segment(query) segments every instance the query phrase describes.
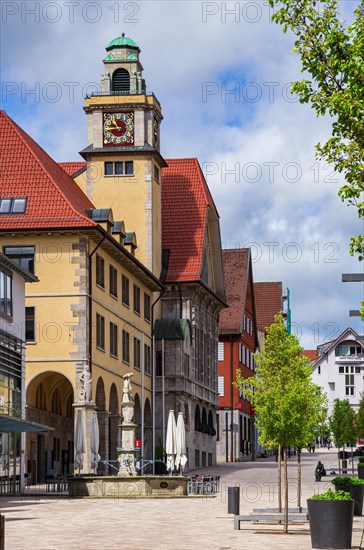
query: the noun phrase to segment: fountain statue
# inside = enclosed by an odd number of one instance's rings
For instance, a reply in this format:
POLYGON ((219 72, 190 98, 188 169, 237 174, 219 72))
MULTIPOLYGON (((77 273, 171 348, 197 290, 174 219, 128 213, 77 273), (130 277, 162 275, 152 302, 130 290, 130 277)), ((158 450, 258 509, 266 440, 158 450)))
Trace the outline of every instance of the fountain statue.
POLYGON ((118 453, 119 470, 118 475, 123 476, 127 475, 132 476, 136 476, 137 474, 135 464, 138 451, 134 446, 135 438, 135 430, 137 426, 133 421, 135 405, 132 393, 131 377, 133 376, 133 373, 128 373, 123 376, 124 382, 122 400, 122 412, 123 420, 120 426, 121 432, 121 441, 122 447, 117 449, 118 453))

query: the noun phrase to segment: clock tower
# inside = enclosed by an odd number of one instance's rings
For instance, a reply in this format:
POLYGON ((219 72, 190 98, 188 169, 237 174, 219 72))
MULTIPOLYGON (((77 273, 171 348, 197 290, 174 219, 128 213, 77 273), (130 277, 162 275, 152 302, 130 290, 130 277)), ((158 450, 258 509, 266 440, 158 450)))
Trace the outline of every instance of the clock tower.
POLYGON ((124 222, 126 231, 130 233, 135 232, 136 242, 135 256, 159 278, 161 268, 161 169, 167 165, 160 153, 160 124, 163 118, 159 102, 152 92, 147 92, 145 81, 142 75, 143 69, 139 59, 140 50, 136 43, 123 34, 109 43, 106 48, 107 54, 104 60, 104 72, 101 77, 101 91, 86 97, 84 110, 87 116, 88 146, 80 153, 87 162, 86 176, 83 182, 78 182, 96 208, 112 208, 114 220, 124 222))

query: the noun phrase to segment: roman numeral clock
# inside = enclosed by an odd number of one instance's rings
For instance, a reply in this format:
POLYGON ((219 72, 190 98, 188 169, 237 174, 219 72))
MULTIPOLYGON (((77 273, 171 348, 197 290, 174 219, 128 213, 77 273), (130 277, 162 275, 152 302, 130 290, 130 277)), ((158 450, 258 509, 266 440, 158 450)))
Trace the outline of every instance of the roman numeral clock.
POLYGON ((134 146, 134 112, 116 112, 112 113, 108 112, 103 114, 103 138, 104 146, 134 146))

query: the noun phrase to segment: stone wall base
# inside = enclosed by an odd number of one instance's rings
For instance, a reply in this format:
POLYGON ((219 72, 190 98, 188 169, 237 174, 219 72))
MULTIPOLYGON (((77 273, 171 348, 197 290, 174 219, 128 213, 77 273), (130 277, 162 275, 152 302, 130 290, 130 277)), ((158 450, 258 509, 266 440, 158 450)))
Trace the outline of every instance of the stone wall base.
POLYGON ((88 476, 86 477, 77 477, 69 480, 69 497, 75 497, 106 498, 122 499, 129 498, 169 498, 187 496, 187 489, 188 477, 174 476, 134 476, 124 477, 114 476, 96 477, 88 476))

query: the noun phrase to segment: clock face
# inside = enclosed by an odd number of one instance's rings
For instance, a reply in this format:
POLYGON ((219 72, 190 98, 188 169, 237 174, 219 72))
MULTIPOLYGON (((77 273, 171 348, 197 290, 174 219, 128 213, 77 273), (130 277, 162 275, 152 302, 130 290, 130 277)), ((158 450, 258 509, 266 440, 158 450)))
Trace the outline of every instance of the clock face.
POLYGON ((134 145, 134 112, 124 112, 122 113, 103 113, 103 140, 105 146, 130 146, 134 145))

